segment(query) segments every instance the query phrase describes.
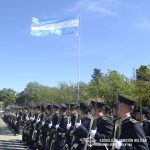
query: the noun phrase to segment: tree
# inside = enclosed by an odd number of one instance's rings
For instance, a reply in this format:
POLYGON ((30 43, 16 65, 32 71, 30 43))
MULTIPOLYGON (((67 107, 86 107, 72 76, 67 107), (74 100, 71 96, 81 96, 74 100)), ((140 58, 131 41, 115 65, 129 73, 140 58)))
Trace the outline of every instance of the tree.
POLYGON ((91 98, 96 98, 94 99, 100 98, 104 100, 109 103, 112 102, 116 101, 116 95, 118 91, 120 95, 121 94, 128 97, 134 97, 133 93, 134 87, 134 83, 130 82, 132 81, 130 80, 123 75, 117 72, 118 71, 107 70, 109 71, 105 74, 102 74, 102 73, 97 76, 96 80, 92 79, 90 83, 89 92, 91 96, 91 98))
POLYGON ((150 82, 150 70, 149 66, 142 65, 137 69, 136 70, 136 80, 139 81, 140 80, 150 82))
POLYGON ((91 81, 89 85, 89 92, 91 96, 91 98, 97 99, 101 94, 99 93, 102 91, 99 90, 100 84, 101 79, 102 81, 103 75, 104 74, 102 74, 100 69, 96 68, 95 68, 91 77, 92 77, 91 81))
POLYGON ((95 68, 91 77, 92 77, 92 81, 93 80, 97 82, 98 82, 98 81, 102 74, 100 69, 96 68, 95 68))
POLYGON ((107 99, 107 101, 111 101, 112 102, 116 100, 116 95, 117 93, 121 95, 125 96, 129 98, 133 98, 134 96, 133 92, 134 88, 134 83, 130 82, 132 81, 126 77, 122 74, 118 73, 120 72, 108 70, 108 74, 106 76, 106 84, 104 89, 106 88, 108 90, 104 90, 104 95, 105 99, 107 99))
POLYGON ((3 88, 0 92, 0 101, 4 102, 4 106, 11 105, 9 104, 14 104, 16 101, 16 91, 12 90, 14 89, 8 88, 10 89, 3 88))
POLYGON ((51 97, 52 91, 50 87, 46 86, 44 86, 40 84, 37 82, 32 82, 28 83, 25 89, 23 90, 25 91, 23 91, 18 94, 17 101, 18 104, 28 105, 37 104, 44 104, 51 103, 51 97))
POLYGON ((142 65, 137 69, 136 70, 136 89, 135 87, 136 98, 139 102, 140 104, 143 101, 147 102, 147 104, 150 103, 150 70, 149 66, 142 65))

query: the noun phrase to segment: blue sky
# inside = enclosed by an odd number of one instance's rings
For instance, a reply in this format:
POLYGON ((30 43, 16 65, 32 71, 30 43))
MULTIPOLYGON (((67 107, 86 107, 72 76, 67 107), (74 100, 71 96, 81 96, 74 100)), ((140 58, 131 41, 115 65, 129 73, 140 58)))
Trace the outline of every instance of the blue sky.
POLYGON ((141 65, 146 65, 150 64, 150 1, 148 0, 89 0, 12 0, 14 1, 6 0, 0 0, 0 20, 1 18, 0 32, 0 89, 5 88, 12 88, 18 92, 23 90, 28 82, 36 81, 44 85, 53 86, 57 86, 59 82, 71 82, 76 83, 78 80, 78 39, 74 34, 60 36, 52 35, 41 37, 35 37, 30 34, 30 30, 32 21, 32 17, 42 18, 44 19, 61 17, 69 15, 80 10, 81 24, 81 30, 80 34, 81 38, 80 44, 81 50, 81 55, 80 81, 89 82, 94 68, 100 68, 104 74, 109 69, 115 70, 130 78, 133 76, 133 68, 137 68, 141 65))

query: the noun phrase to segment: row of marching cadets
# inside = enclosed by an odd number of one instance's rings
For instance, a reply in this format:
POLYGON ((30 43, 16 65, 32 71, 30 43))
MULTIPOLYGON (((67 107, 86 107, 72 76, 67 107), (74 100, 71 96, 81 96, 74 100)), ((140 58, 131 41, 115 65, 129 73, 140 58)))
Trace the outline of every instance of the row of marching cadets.
MULTIPOLYGON (((118 116, 115 119, 111 113, 111 108, 107 105, 103 103, 92 101, 90 107, 84 103, 80 103, 80 107, 74 105, 70 105, 69 110, 67 104, 54 104, 53 106, 49 105, 46 108, 46 112, 44 107, 38 108, 36 113, 29 112, 30 117, 26 124, 24 128, 23 135, 23 141, 25 138, 25 142, 27 142, 31 149, 37 149, 46 150, 44 149, 53 150, 66 150, 64 149, 73 150, 84 150, 88 149, 107 150, 112 149, 133 150, 148 150, 149 139, 150 135, 150 124, 147 119, 141 120, 142 117, 138 118, 137 110, 135 114, 134 114, 138 121, 132 118, 131 115, 133 111, 134 101, 128 99, 121 96, 119 96, 118 116), (146 129, 144 124, 148 127, 146 129)), ((140 116, 144 116, 144 112, 140 116)))
POLYGON ((4 114, 2 115, 2 119, 7 123, 9 128, 12 130, 15 135, 19 134, 20 132, 21 123, 21 119, 22 113, 21 112, 21 108, 17 108, 19 107, 15 108, 14 108, 10 110, 9 108, 9 110, 5 110, 4 114))
POLYGON ((16 113, 20 115, 20 126, 21 124, 23 129, 22 134, 22 141, 28 145, 31 150, 118 150, 116 149, 125 150, 149 150, 150 142, 150 130, 149 111, 147 107, 147 109, 143 108, 143 111, 139 111, 134 109, 135 102, 122 96, 118 96, 118 106, 116 112, 116 114, 109 105, 99 102, 91 101, 89 105, 82 103, 78 106, 74 104, 64 104, 66 103, 59 104, 47 105, 46 107, 42 106, 39 106, 31 108, 24 108, 16 113))

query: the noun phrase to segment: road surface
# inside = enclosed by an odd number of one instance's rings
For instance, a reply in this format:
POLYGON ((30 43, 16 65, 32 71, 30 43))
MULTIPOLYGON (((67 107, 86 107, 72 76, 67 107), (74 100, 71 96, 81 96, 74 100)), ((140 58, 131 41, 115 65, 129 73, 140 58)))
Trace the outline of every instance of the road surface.
POLYGON ((27 146, 25 146, 21 141, 21 137, 22 139, 21 135, 16 135, 16 137, 14 133, 13 135, 13 132, 8 128, 7 124, 5 124, 3 120, 0 118, 0 150, 29 150, 27 146))

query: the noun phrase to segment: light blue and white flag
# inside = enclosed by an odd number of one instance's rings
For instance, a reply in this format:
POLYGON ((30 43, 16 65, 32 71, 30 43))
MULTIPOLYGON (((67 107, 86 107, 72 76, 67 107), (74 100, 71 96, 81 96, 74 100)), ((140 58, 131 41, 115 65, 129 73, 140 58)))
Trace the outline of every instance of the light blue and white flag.
POLYGON ((51 34, 59 35, 68 34, 74 34, 78 35, 79 21, 79 15, 74 15, 74 16, 62 18, 53 19, 47 20, 43 20, 33 17, 32 20, 31 30, 31 34, 35 36, 45 36, 51 34))

